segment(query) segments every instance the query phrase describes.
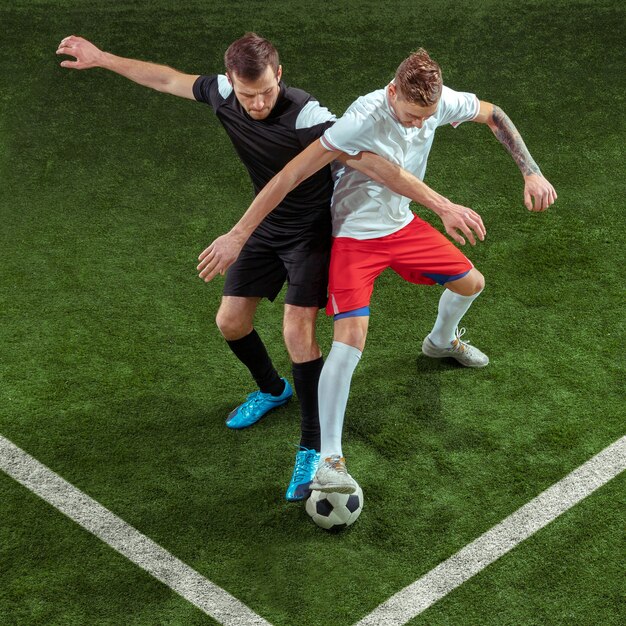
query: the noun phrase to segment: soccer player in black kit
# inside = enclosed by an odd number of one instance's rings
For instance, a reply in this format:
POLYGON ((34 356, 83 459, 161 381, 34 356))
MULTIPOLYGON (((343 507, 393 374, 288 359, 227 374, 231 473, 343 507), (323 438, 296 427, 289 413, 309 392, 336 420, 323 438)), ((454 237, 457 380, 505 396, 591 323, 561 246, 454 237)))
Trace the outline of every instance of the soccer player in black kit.
MULTIPOLYGON (((216 320, 219 329, 232 351, 249 370, 259 388, 229 414, 226 423, 229 428, 240 429, 253 425, 269 411, 286 403, 294 395, 289 382, 279 376, 253 323, 257 306, 263 296, 273 301, 287 279, 283 327, 284 340, 293 365, 292 374, 301 409, 301 439, 291 480, 286 493, 287 500, 302 500, 309 495, 309 484, 317 468, 320 444, 317 389, 323 358, 314 333, 318 309, 326 305, 328 268, 331 238, 330 203, 333 187, 330 170, 328 166, 297 187, 258 227, 226 274, 223 296, 216 320)), ((76 69, 104 68, 158 91, 202 102, 211 106, 230 138, 252 180, 256 194, 294 157, 315 140, 334 122, 335 117, 306 92, 286 86, 281 80, 282 71, 277 52, 271 43, 251 32, 231 44, 225 55, 226 75, 192 75, 179 72, 169 67, 116 56, 102 51, 82 37, 70 36, 61 41, 57 53, 72 56, 77 60, 64 60, 60 66, 76 69)), ((344 163, 391 187, 401 168, 375 155, 363 153, 354 157, 344 156, 344 163)))

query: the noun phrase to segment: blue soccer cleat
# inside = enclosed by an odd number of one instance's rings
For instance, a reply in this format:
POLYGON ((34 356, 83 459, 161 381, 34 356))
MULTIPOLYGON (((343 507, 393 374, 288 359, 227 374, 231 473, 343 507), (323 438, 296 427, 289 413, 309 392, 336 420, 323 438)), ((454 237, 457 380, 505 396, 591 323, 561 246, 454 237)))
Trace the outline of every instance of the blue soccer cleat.
POLYGON ((259 391, 254 392, 248 395, 246 401, 234 409, 229 415, 226 421, 227 428, 235 429, 242 429, 251 426, 260 420, 265 414, 274 409, 287 403, 291 398, 293 394, 292 388, 287 380, 282 377, 285 387, 281 395, 277 396, 259 391))
POLYGON ((295 464, 290 483, 285 496, 288 501, 297 501, 306 499, 310 494, 310 490, 309 486, 315 474, 318 464, 321 455, 313 449, 309 449, 302 447, 296 454, 295 464))

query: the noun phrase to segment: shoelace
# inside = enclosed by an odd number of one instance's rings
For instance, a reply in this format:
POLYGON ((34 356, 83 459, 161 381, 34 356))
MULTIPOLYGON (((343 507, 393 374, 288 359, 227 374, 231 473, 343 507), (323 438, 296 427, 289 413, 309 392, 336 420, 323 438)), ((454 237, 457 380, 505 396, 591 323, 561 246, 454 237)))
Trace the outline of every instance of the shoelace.
POLYGON ((294 470, 294 479, 298 482, 306 476, 310 475, 310 469, 316 459, 316 454, 314 450, 309 450, 304 453, 306 454, 297 455, 296 460, 296 464, 294 470))
POLYGON ((261 401, 263 399, 260 391, 256 391, 248 395, 247 401, 243 404, 241 411, 246 417, 261 401))
POLYGON ((244 415, 248 415, 251 410, 255 408, 262 401, 265 395, 266 396, 270 394, 265 394, 260 391, 256 391, 249 394, 246 401, 243 405, 241 411, 244 415))
POLYGON ((347 471, 345 467, 345 459, 342 457, 335 456, 331 457, 326 457, 325 461, 332 469, 343 474, 347 474, 347 471))
POLYGON ((455 332, 455 338, 452 345, 452 350, 457 352, 462 353, 466 352, 469 348, 470 341, 462 341, 461 338, 466 332, 466 328, 457 329, 457 328, 455 332))

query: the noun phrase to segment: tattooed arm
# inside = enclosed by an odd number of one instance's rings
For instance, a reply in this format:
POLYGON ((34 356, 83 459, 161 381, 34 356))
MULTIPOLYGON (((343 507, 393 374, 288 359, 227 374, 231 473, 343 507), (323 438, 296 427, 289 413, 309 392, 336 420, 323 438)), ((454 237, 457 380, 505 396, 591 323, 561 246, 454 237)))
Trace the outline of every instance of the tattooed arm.
POLYGON ((524 197, 524 203, 529 210, 536 211, 543 211, 553 204, 557 197, 554 188, 542 174, 538 166, 530 154, 520 134, 511 120, 499 107, 490 103, 481 101, 479 113, 473 121, 487 124, 500 142, 510 154, 522 173, 525 182, 524 197))

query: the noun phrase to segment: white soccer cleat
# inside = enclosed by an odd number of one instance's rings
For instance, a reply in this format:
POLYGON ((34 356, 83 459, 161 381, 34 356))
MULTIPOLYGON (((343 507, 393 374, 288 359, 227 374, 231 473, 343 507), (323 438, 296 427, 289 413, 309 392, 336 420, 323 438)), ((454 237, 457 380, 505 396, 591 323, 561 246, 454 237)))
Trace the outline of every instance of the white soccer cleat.
POLYGON ((317 471, 309 487, 313 491, 332 492, 348 494, 352 494, 356 491, 358 486, 356 482, 347 471, 345 465, 345 458, 336 455, 332 455, 319 462, 317 471))
POLYGON ((468 341, 462 341, 461 338, 465 333, 467 329, 463 328, 455 330, 455 339, 450 343, 449 347, 444 348, 440 348, 434 344, 428 335, 424 340, 422 346, 422 351, 426 356, 434 358, 443 358, 448 357, 453 358, 466 367, 472 367, 476 368, 485 367, 489 362, 489 357, 475 347, 470 345, 468 341))

